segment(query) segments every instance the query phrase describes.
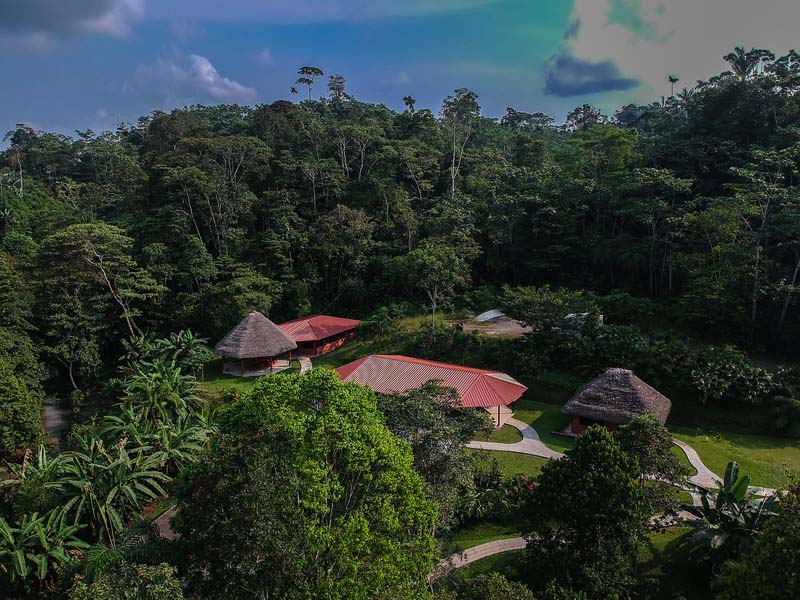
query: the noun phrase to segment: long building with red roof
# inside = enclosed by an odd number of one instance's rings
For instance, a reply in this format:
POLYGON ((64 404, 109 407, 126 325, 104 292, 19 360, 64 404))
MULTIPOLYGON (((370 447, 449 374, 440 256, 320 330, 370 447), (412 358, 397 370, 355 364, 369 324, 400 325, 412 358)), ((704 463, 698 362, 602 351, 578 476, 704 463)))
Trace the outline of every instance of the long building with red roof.
POLYGON ((402 393, 408 390, 418 388, 432 380, 437 380, 444 386, 454 388, 458 394, 461 406, 466 407, 484 408, 491 415, 496 426, 503 425, 513 413, 510 406, 523 395, 527 388, 511 377, 503 373, 396 355, 371 355, 339 367, 336 371, 345 382, 355 382, 367 385, 379 394, 402 393))
POLYGON ((296 319, 279 324, 278 327, 297 344, 298 351, 305 354, 314 356, 327 353, 339 348, 349 340, 355 337, 357 329, 362 322, 358 320, 324 315, 313 315, 296 319))

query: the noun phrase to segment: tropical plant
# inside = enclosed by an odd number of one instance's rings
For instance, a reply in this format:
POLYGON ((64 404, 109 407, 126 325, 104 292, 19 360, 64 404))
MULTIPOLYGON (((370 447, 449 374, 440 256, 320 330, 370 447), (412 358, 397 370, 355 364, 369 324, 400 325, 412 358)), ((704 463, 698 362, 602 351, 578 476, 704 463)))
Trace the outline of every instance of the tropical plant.
POLYGON ((776 497, 772 495, 768 496, 760 496, 749 489, 750 477, 739 473, 739 465, 735 462, 730 462, 727 466, 724 479, 715 492, 701 490, 701 506, 685 505, 684 509, 698 517, 700 521, 696 524, 696 530, 688 540, 692 554, 698 558, 707 559, 715 571, 727 560, 739 558, 747 551, 770 518, 775 514, 776 497))
POLYGON ((102 440, 96 437, 75 435, 79 450, 64 453, 64 508, 71 516, 73 523, 87 523, 94 538, 113 545, 131 517, 142 509, 144 501, 154 501, 167 495, 162 485, 172 479, 160 470, 161 463, 160 458, 152 453, 152 447, 126 448, 126 439, 121 439, 112 450, 107 449, 102 440))
POLYGON ((795 600, 800 586, 800 486, 796 486, 783 495, 776 507, 776 515, 771 518, 750 549, 746 552, 738 563, 730 561, 723 565, 722 576, 718 584, 720 600, 795 600))
POLYGON ((107 575, 93 582, 79 581, 73 586, 69 593, 68 600, 176 600, 184 598, 183 589, 174 567, 164 562, 156 565, 147 565, 131 563, 123 563, 110 570, 107 575))
POLYGON ((123 408, 118 414, 107 415, 103 420, 100 433, 104 440, 116 440, 125 439, 128 448, 147 448, 148 454, 156 459, 161 470, 170 475, 174 475, 184 467, 198 460, 206 449, 211 435, 216 429, 208 424, 203 415, 192 413, 178 416, 174 422, 167 421, 154 423, 149 421, 139 421, 132 408, 123 408))
POLYGON ((174 362, 159 359, 152 362, 139 362, 134 365, 132 374, 122 385, 124 395, 120 406, 123 411, 130 409, 133 413, 137 422, 148 421, 152 423, 171 422, 191 412, 198 412, 204 404, 196 394, 197 381, 192 375, 184 375, 174 362))
POLYGON ((21 464, 11 463, 7 465, 8 474, 0 483, 0 489, 12 490, 13 496, 13 506, 18 513, 34 511, 44 513, 54 506, 59 495, 63 490, 63 483, 60 478, 64 467, 64 460, 60 454, 51 455, 45 445, 39 445, 34 456, 30 449, 26 450, 21 464))
POLYGON ((560 460, 548 462, 543 468, 530 503, 531 528, 528 535, 527 562, 537 573, 537 583, 542 591, 550 584, 557 584, 570 592, 572 597, 584 591, 590 598, 628 597, 635 583, 635 567, 650 511, 640 483, 637 461, 623 450, 607 430, 599 426, 591 426, 577 440, 576 446, 560 460))
POLYGON ((763 369, 752 364, 746 355, 731 345, 721 347, 709 346, 701 355, 696 368, 691 371, 691 382, 694 388, 699 391, 704 401, 716 401, 726 399, 753 404, 763 401, 773 389, 773 381, 771 375, 763 369))
POLYGON ((34 513, 21 515, 17 521, 10 523, 0 516, 0 582, 4 581, 3 590, 10 592, 21 587, 31 592, 44 585, 68 564, 90 546, 76 536, 83 526, 68 523, 66 510, 58 507, 45 514, 34 513))

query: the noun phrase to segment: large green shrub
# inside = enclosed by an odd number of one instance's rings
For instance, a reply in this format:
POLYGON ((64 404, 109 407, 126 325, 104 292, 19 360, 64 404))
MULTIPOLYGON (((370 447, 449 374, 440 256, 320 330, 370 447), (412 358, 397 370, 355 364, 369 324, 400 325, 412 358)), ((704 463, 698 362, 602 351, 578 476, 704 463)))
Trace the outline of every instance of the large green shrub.
POLYGON ((77 582, 69 592, 69 600, 177 600, 184 597, 180 580, 176 577, 175 569, 166 563, 154 566, 135 564, 123 564, 113 570, 97 581, 90 583, 82 581, 77 582))
POLYGON ((697 366, 691 373, 691 384, 700 393, 704 402, 711 401, 729 400, 751 404, 757 404, 763 401, 773 389, 772 377, 767 371, 754 365, 744 353, 731 346, 716 347, 711 345, 701 353, 697 366))
POLYGON ((22 448, 36 444, 41 438, 43 434, 41 417, 42 397, 30 390, 5 361, 0 360, 0 454, 7 455, 13 453, 22 448))

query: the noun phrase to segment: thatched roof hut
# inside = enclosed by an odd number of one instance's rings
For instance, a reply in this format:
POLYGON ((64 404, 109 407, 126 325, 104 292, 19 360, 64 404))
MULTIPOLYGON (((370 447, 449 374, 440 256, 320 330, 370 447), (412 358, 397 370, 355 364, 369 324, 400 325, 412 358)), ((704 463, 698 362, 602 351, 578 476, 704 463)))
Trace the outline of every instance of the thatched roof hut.
MULTIPOLYGON (((284 354, 297 348, 296 343, 275 324, 262 314, 254 310, 224 336, 222 340, 215 346, 214 353, 225 358, 241 361, 246 361, 250 359, 270 359, 284 354)), ((244 362, 240 369, 244 372, 244 362)), ((273 363, 269 362, 270 369, 273 363)))
POLYGON ((581 388, 562 406, 562 412, 573 416, 573 433, 579 433, 590 424, 597 423, 612 427, 628 423, 632 418, 649 412, 655 416, 662 424, 666 422, 671 408, 671 401, 652 387, 637 377, 632 371, 618 368, 611 368, 581 388))

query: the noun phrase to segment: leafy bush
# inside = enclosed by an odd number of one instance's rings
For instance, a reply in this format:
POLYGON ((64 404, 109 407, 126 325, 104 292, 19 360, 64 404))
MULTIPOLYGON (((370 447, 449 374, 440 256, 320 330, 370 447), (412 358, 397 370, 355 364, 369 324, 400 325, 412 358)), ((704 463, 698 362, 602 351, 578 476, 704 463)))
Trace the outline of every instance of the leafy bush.
POLYGON ((764 369, 754 366, 746 355, 732 346, 716 347, 711 345, 700 354, 698 365, 691 373, 691 385, 700 393, 704 402, 711 401, 730 400, 756 405, 766 399, 774 387, 771 375, 764 369))
POLYGON ((592 373, 596 373, 612 367, 617 367, 635 369, 642 359, 646 346, 642 339, 641 331, 636 326, 608 325, 576 337, 571 346, 573 354, 573 364, 577 363, 581 369, 592 373))
POLYGON ((654 335, 651 340, 651 344, 642 359, 640 367, 642 374, 647 375, 656 382, 662 383, 680 381, 688 381, 691 376, 691 372, 697 365, 697 352, 686 337, 676 331, 668 330, 654 335))
POLYGON ((0 361, 0 454, 7 455, 11 454, 23 447, 37 444, 43 435, 41 417, 42 397, 30 390, 5 361, 0 361))
POLYGON ((149 600, 176 600, 184 597, 181 583, 177 576, 174 568, 165 563, 154 566, 135 564, 122 564, 97 581, 90 583, 82 581, 77 582, 70 591, 68 600, 137 600, 145 598, 149 600))
POLYGON ((791 437, 800 438, 800 368, 780 368, 774 379, 775 385, 774 395, 770 399, 772 418, 771 427, 774 432, 791 437))
POLYGON ((456 600, 535 600, 533 593, 523 584, 511 581, 501 574, 496 572, 467 579, 458 591, 456 600))

